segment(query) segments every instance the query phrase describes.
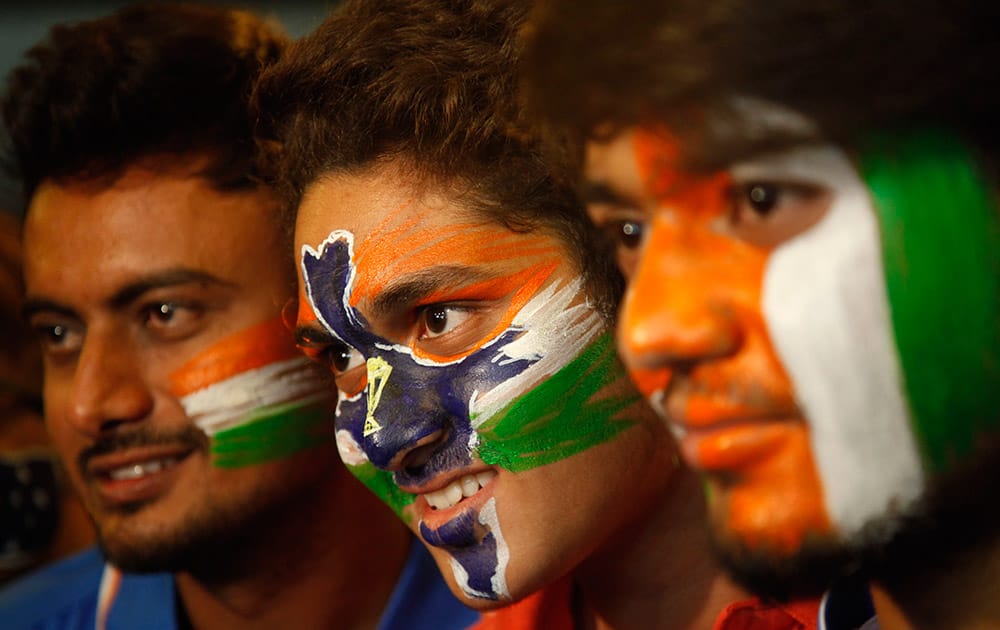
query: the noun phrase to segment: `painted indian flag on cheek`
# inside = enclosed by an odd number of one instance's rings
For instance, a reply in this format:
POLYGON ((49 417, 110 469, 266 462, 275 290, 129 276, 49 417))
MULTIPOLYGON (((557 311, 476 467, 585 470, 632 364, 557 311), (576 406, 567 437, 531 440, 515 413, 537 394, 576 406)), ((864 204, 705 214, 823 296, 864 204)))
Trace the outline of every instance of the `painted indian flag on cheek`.
POLYGON ((222 468, 242 467, 282 458, 303 450, 332 440, 329 415, 330 385, 314 365, 297 351, 292 334, 279 317, 242 331, 207 348, 171 375, 171 388, 194 423, 211 438, 213 463, 222 468))
POLYGON ((871 191, 843 152, 833 147, 805 148, 734 167, 736 181, 803 181, 820 183, 834 193, 831 206, 817 225, 772 250, 763 279, 762 306, 770 338, 791 379, 810 426, 810 438, 830 518, 842 536, 849 538, 870 522, 897 515, 922 496, 926 478, 970 451, 976 433, 987 420, 995 422, 997 369, 998 346, 997 217, 987 188, 976 178, 968 155, 948 137, 934 134, 924 137, 884 137, 864 145, 860 161, 871 191))

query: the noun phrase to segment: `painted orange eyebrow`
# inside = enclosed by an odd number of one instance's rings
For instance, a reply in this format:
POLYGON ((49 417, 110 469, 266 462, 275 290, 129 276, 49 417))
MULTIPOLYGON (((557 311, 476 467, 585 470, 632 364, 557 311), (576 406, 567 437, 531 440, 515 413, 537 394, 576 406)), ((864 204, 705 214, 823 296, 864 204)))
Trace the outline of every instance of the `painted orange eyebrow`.
POLYGON ((373 301, 401 276, 412 276, 432 267, 446 265, 478 267, 485 261, 497 262, 541 255, 557 256, 560 250, 550 239, 515 233, 501 226, 488 223, 476 224, 461 224, 443 227, 429 227, 417 217, 393 227, 378 226, 358 247, 355 256, 355 264, 358 271, 349 304, 356 307, 364 298, 373 301))
MULTIPOLYGON (((479 285, 471 285, 465 288, 471 291, 481 289, 496 292, 501 296, 514 293, 504 314, 491 331, 478 340, 473 346, 453 355, 441 356, 423 351, 419 348, 413 348, 415 356, 441 362, 455 361, 469 355, 476 351, 510 327, 516 315, 538 291, 559 265, 557 261, 549 261, 540 263, 509 276, 485 281, 479 285)), ((444 293, 434 301, 456 300, 460 298, 444 293)), ((428 303, 432 303, 432 296, 428 296, 428 303)))

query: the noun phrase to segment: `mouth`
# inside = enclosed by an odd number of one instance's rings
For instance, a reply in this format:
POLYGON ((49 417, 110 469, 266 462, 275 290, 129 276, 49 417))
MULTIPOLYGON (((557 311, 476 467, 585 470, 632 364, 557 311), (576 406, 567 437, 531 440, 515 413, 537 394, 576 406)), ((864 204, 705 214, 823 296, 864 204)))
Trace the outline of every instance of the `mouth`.
POLYGON ((104 504, 111 507, 149 501, 163 495, 170 489, 179 473, 178 468, 195 450, 190 448, 161 446, 130 449, 93 458, 85 468, 86 476, 96 484, 97 494, 104 504))
POLYGON ((650 403, 667 422, 680 448, 682 456, 694 468, 707 472, 739 471, 768 458, 782 448, 792 434, 805 430, 805 421, 796 406, 771 399, 752 402, 738 396, 713 395, 689 383, 674 382, 666 391, 661 390, 650 396, 650 403))
POLYGON ((436 491, 422 493, 418 495, 424 499, 433 511, 450 509, 465 499, 475 496, 480 490, 488 485, 496 476, 496 472, 491 469, 477 473, 464 475, 436 491))
POLYGON ((497 472, 491 469, 472 471, 465 471, 445 477, 438 483, 433 483, 434 489, 417 492, 416 510, 420 523, 420 531, 425 541, 432 546, 457 549, 476 545, 484 533, 478 522, 478 512, 492 495, 497 472))

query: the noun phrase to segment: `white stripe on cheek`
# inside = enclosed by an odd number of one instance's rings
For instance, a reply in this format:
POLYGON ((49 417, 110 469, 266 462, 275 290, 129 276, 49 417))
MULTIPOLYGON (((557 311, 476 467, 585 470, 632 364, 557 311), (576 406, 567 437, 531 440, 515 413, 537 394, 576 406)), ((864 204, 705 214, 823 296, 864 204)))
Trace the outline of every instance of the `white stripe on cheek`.
POLYGON ((770 173, 769 180, 793 179, 826 185, 833 194, 832 205, 818 224, 778 247, 769 258, 763 279, 762 308, 772 342, 791 379, 810 426, 811 442, 831 519, 843 537, 850 537, 869 521, 889 511, 894 504, 906 505, 919 496, 924 484, 919 457, 908 416, 890 320, 879 241, 879 229, 868 192, 847 157, 836 147, 798 149, 765 164, 760 161, 733 170, 734 178, 743 181, 757 177, 759 167, 770 173))

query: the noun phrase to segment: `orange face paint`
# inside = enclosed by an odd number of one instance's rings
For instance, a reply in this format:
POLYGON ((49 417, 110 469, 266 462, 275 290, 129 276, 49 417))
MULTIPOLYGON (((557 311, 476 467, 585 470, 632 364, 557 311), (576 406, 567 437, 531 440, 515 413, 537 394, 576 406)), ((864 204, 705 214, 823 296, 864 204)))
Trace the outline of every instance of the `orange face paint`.
POLYGON ((729 176, 725 173, 702 176, 683 175, 676 167, 676 144, 662 132, 638 131, 634 140, 636 163, 648 191, 658 204, 649 221, 647 240, 625 300, 619 331, 621 351, 640 389, 672 424, 687 462, 705 473, 712 492, 712 517, 718 529, 753 547, 793 552, 809 534, 832 531, 809 441, 809 430, 797 407, 792 384, 774 351, 761 309, 762 282, 769 252, 726 234, 725 221, 731 209, 729 176))
POLYGON ((300 356, 294 344, 294 337, 280 316, 234 334, 211 346, 188 361, 170 377, 171 391, 178 398, 241 373, 281 361, 294 359, 300 356))

